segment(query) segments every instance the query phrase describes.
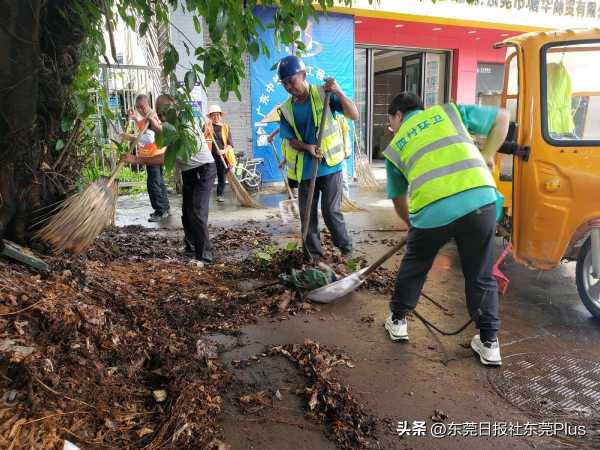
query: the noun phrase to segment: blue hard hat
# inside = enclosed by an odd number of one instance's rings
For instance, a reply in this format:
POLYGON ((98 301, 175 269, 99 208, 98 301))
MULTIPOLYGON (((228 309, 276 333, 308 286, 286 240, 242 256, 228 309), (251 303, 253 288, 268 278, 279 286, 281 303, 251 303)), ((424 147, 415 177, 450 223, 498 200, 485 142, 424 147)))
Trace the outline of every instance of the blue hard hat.
POLYGON ((306 67, 302 59, 294 55, 290 55, 285 57, 280 60, 278 67, 278 75, 280 80, 282 81, 292 76, 301 71, 306 71, 306 67))

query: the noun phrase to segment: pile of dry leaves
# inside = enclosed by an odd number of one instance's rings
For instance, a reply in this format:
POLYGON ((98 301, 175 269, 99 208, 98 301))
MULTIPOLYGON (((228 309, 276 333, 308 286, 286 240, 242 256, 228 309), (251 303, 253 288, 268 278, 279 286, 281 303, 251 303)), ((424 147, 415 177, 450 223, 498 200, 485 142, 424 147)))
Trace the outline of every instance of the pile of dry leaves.
MULTIPOLYGON (((219 432, 217 420, 222 408, 221 392, 230 380, 230 376, 216 360, 208 360, 197 353, 197 342, 208 332, 234 333, 243 324, 255 320, 257 316, 276 311, 283 288, 275 285, 261 292, 240 292, 237 281, 260 278, 251 264, 217 264, 198 269, 179 253, 181 237, 154 233, 139 227, 109 230, 86 255, 81 257, 44 257, 53 270, 47 275, 34 274, 23 266, 0 261, 0 391, 0 448, 61 448, 64 437, 85 448, 119 447, 144 448, 208 448, 219 432)), ((267 233, 253 230, 253 240, 246 240, 249 230, 216 232, 218 259, 224 260, 226 249, 245 241, 247 252, 269 241, 267 233)))
MULTIPOLYGON (((257 285, 274 281, 279 273, 297 263, 297 255, 289 252, 269 265, 269 271, 264 271, 249 258, 257 249, 272 244, 269 234, 257 228, 212 230, 217 263, 199 269, 180 253, 182 238, 177 232, 158 233, 137 226, 105 231, 91 250, 81 257, 43 257, 52 267, 49 274, 35 274, 23 266, 0 261, 0 448, 32 448, 59 449, 66 438, 83 448, 220 448, 218 420, 223 408, 222 393, 231 381, 231 375, 213 356, 207 357, 200 344, 207 333, 236 334, 242 325, 256 320, 258 316, 281 313, 282 297, 287 313, 302 310, 305 304, 291 297, 282 285, 274 285, 258 290, 242 290, 239 285, 250 281, 257 285)), ((373 425, 353 399, 349 390, 330 377, 327 367, 341 363, 324 359, 331 358, 313 343, 286 351, 314 374, 314 390, 309 393, 313 413, 321 415, 344 448, 360 445, 373 430, 373 425)))
POLYGON ((304 372, 309 382, 304 392, 307 403, 308 415, 325 424, 339 447, 343 449, 363 449, 369 444, 368 438, 374 438, 376 426, 375 418, 364 410, 360 403, 355 399, 349 386, 342 385, 333 375, 332 370, 339 365, 353 367, 352 363, 348 357, 321 347, 317 342, 307 339, 303 345, 293 345, 277 346, 271 349, 272 354, 282 354, 297 364, 304 372))

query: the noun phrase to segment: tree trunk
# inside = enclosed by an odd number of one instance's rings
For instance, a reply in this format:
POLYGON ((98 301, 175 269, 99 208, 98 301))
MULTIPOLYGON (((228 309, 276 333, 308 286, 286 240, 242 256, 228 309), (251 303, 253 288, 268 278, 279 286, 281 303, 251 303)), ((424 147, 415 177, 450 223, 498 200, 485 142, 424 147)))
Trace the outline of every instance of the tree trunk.
POLYGON ((28 241, 30 226, 36 212, 45 204, 55 201, 66 193, 56 183, 52 184, 48 172, 55 158, 54 145, 60 134, 60 124, 66 108, 72 103, 70 86, 79 61, 79 46, 83 39, 81 20, 70 8, 68 0, 0 0, 0 115, 0 214, 0 242, 3 237, 20 242, 28 241))
POLYGON ((2 151, 2 170, 0 174, 0 240, 4 235, 23 240, 23 226, 18 224, 17 216, 22 218, 33 178, 32 171, 37 165, 38 152, 36 147, 39 140, 36 126, 40 51, 40 0, 1 0, 0 9, 4 13, 0 21, 0 145, 2 151))

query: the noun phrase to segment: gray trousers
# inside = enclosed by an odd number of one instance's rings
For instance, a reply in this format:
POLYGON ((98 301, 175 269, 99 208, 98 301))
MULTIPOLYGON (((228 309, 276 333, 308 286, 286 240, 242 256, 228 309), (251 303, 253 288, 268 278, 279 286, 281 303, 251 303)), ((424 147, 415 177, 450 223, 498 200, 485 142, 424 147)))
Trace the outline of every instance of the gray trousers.
MULTIPOLYGON (((305 245, 308 251, 314 256, 323 256, 323 251, 320 243, 320 239, 318 223, 318 209, 319 199, 321 199, 321 210, 324 221, 331 234, 334 245, 340 249, 344 254, 352 250, 352 242, 347 232, 344 217, 340 210, 342 195, 342 172, 340 171, 335 173, 319 177, 317 176, 311 212, 311 217, 306 240, 305 245)), ((308 195, 310 180, 304 180, 300 183, 299 190, 299 201, 300 213, 302 217, 302 232, 307 225, 304 219, 305 210, 308 199, 308 195)))

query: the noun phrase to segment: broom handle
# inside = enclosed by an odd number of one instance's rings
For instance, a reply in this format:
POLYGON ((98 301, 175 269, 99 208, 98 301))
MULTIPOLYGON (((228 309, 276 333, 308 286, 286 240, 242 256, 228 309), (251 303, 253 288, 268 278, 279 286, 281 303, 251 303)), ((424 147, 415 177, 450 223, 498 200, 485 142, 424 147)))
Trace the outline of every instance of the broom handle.
MULTIPOLYGON (((307 200, 304 213, 304 221, 305 227, 302 236, 303 243, 305 243, 309 228, 313 200, 318 168, 320 161, 319 159, 311 156, 313 165, 307 200)), ((326 92, 325 97, 323 111, 320 123, 317 141, 317 151, 320 151, 320 149, 324 132, 324 128, 326 117, 330 110, 330 102, 331 92, 326 92)))
POLYGON ((363 278, 367 276, 373 272, 381 266, 385 262, 406 245, 406 241, 407 239, 405 235, 401 239, 397 245, 396 245, 382 256, 375 262, 369 266, 367 270, 362 275, 363 278))
MULTIPOLYGON (((147 121, 143 129, 139 131, 139 132, 134 141, 130 143, 130 153, 132 153, 135 148, 139 143, 141 137, 144 132, 148 129, 149 125, 149 121, 147 121)), ((117 174, 124 166, 126 163, 122 159, 117 165, 111 174, 107 184, 108 185, 112 184, 117 174)))
POLYGON ((279 159, 275 145, 273 142, 270 142, 279 169, 282 175, 284 183, 286 187, 288 194, 289 198, 293 200, 293 194, 289 185, 287 178, 287 176, 283 169, 280 165, 280 159, 279 159))

